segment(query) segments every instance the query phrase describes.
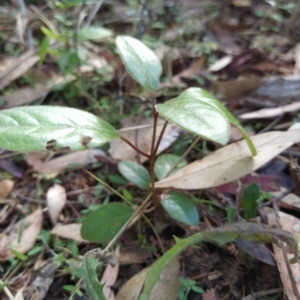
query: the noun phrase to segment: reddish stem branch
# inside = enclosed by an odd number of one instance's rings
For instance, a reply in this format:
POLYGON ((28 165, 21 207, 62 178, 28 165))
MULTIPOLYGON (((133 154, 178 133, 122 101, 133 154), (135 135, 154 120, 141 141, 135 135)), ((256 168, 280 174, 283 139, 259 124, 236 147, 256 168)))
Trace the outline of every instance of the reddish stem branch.
POLYGON ((158 151, 159 146, 161 142, 162 138, 168 124, 168 123, 167 119, 164 124, 158 139, 157 142, 154 152, 155 157, 158 151))
POLYGON ((149 159, 150 159, 150 155, 144 152, 138 148, 127 139, 124 136, 120 136, 120 138, 130 146, 136 151, 140 154, 148 158, 149 159))

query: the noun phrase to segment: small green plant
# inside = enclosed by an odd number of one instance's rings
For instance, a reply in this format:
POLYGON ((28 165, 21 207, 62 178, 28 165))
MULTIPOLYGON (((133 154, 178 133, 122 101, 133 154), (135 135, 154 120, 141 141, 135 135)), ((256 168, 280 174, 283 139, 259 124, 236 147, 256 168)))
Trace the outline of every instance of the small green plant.
POLYGON ((180 277, 179 279, 180 283, 179 292, 179 299, 182 300, 186 300, 190 291, 201 294, 204 293, 204 290, 198 286, 197 286, 195 281, 193 280, 180 277))
MULTIPOLYGON (((228 142, 230 131, 230 122, 239 128, 247 142, 252 155, 256 155, 256 150, 252 142, 240 124, 224 106, 211 94, 199 88, 191 87, 184 91, 177 97, 169 100, 161 105, 156 103, 155 92, 158 88, 162 69, 161 63, 154 53, 140 41, 128 36, 117 36, 116 43, 119 54, 129 74, 143 87, 150 91, 152 104, 153 128, 151 150, 148 154, 138 148, 124 137, 111 125, 97 116, 87 112, 69 107, 41 106, 19 107, 0 111, 0 148, 16 151, 57 151, 67 148, 71 150, 82 150, 100 146, 116 138, 120 138, 138 152, 149 160, 150 166, 149 171, 143 166, 131 161, 123 161, 118 164, 119 172, 128 180, 146 192, 147 196, 138 208, 133 207, 132 197, 128 191, 121 194, 106 183, 91 173, 86 171, 104 186, 114 192, 123 202, 106 203, 89 213, 84 219, 81 231, 82 238, 95 242, 104 244, 109 242, 104 251, 108 251, 125 229, 140 216, 151 226, 150 222, 143 212, 150 202, 156 207, 162 207, 170 216, 183 223, 190 225, 196 225, 199 221, 199 215, 196 205, 190 199, 178 192, 169 192, 159 196, 155 186, 156 177, 159 181, 188 164, 185 160, 175 155, 163 155, 157 158, 158 147, 169 121, 187 131, 199 137, 224 145, 228 142), (164 126, 156 141, 158 116, 160 115, 166 119, 164 126)), ((148 299, 152 289, 156 282, 162 269, 174 256, 187 247, 201 241, 211 240, 221 243, 229 242, 241 237, 261 241, 274 241, 277 237, 276 233, 267 233, 261 238, 261 231, 243 232, 238 228, 233 228, 224 235, 224 231, 215 231, 200 233, 183 240, 176 239, 176 245, 163 255, 149 270, 144 287, 139 299, 148 299)), ((88 255, 82 264, 87 288, 93 299, 103 299, 102 286, 97 280, 96 271, 96 263, 88 255)), ((193 290, 194 285, 188 285, 188 289, 193 290)), ((294 241, 291 236, 290 243, 294 246, 294 241)))

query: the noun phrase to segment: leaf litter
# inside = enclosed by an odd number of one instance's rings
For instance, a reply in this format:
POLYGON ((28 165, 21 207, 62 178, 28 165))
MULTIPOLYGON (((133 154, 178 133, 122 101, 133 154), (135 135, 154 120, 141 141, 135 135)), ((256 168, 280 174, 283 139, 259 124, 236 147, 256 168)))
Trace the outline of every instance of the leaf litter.
MULTIPOLYGON (((274 121, 285 124, 298 122, 299 68, 299 40, 296 34, 299 6, 275 8, 267 1, 257 4, 250 1, 229 1, 231 5, 188 1, 181 6, 176 21, 165 5, 163 19, 159 8, 147 7, 161 22, 148 26, 147 39, 155 32, 155 40, 146 40, 154 48, 165 46, 169 54, 164 55, 164 81, 159 85, 158 102, 162 103, 179 95, 183 87, 201 86, 219 96, 227 106, 253 133, 253 139, 258 149, 258 156, 251 159, 249 150, 242 140, 206 155, 218 147, 211 143, 205 145, 200 141, 186 158, 188 165, 162 180, 166 173, 160 171, 157 187, 172 193, 184 188, 184 196, 191 198, 201 214, 199 223, 193 226, 177 223, 171 219, 163 220, 150 208, 147 214, 154 224, 163 224, 159 234, 167 250, 173 245, 172 235, 185 237, 194 232, 203 232, 209 228, 221 227, 227 222, 240 220, 245 216, 240 203, 245 187, 254 182, 258 184, 260 191, 258 215, 264 220, 264 214, 260 207, 266 203, 270 206, 275 203, 275 211, 288 208, 290 214, 285 216, 279 211, 279 220, 283 224, 293 223, 285 230, 294 233, 298 225, 297 214, 299 197, 293 193, 283 196, 283 186, 290 189, 293 182, 287 169, 275 174, 264 174, 265 164, 275 165, 273 158, 285 156, 289 160, 288 148, 295 155, 299 149, 290 145, 299 142, 299 131, 274 131, 274 121), (283 18, 287 23, 287 34, 282 33, 283 18), (276 197, 270 198, 269 193, 280 189, 276 197), (208 16, 207 11, 216 12, 208 16), (287 36, 295 43, 290 43, 287 36)), ((94 149, 69 153, 65 148, 55 155, 42 156, 36 153, 0 160, 20 168, 19 172, 11 172, 1 163, 0 191, 2 199, 0 210, 0 238, 2 261, 16 262, 22 258, 20 253, 32 259, 31 267, 47 257, 67 257, 60 263, 60 269, 54 268, 47 272, 47 264, 38 270, 40 282, 31 281, 28 286, 15 290, 11 279, 6 287, 22 300, 26 287, 38 286, 39 299, 64 298, 71 296, 63 286, 73 290, 79 279, 70 265, 66 265, 71 256, 77 259, 87 251, 96 246, 83 239, 80 234, 82 218, 103 203, 116 201, 116 197, 81 170, 84 166, 118 187, 122 186, 121 192, 137 204, 144 195, 138 192, 117 173, 117 160, 141 161, 148 168, 147 158, 139 157, 119 139, 111 141, 109 156, 106 150, 94 149), (51 216, 42 213, 40 207, 46 207, 51 186, 61 190, 54 198, 59 205, 52 203, 48 209, 51 216), (49 278, 49 283, 45 284, 42 279, 49 278)), ((20 35, 6 33, 15 27, 1 23, 5 39, 1 36, 5 55, 0 65, 0 86, 5 90, 0 99, 1 108, 7 108, 30 104, 36 101, 65 106, 75 106, 91 111, 122 128, 119 132, 148 153, 151 146, 152 121, 136 110, 135 104, 127 100, 127 95, 143 95, 145 100, 141 104, 146 115, 149 95, 127 79, 123 81, 119 63, 108 39, 81 43, 78 51, 85 62, 64 78, 56 65, 60 56, 55 53, 59 48, 55 46, 46 57, 41 70, 37 71, 39 57, 36 53, 26 52, 24 44, 20 44, 20 35), (11 52, 14 46, 20 46, 19 52, 11 52), (56 85, 52 78, 59 78, 56 85)), ((254 251, 263 256, 254 243, 250 242, 248 256, 234 243, 224 246, 208 243, 202 243, 188 249, 175 259, 176 270, 166 268, 171 281, 152 299, 176 299, 179 286, 177 274, 186 279, 191 278, 206 292, 200 296, 192 290, 186 299, 248 299, 255 286, 255 295, 277 290, 277 298, 281 296, 278 291, 283 286, 287 299, 296 299, 286 271, 287 262, 279 254, 283 249, 274 247, 275 260, 278 266, 270 266, 255 259, 254 251), (250 254, 254 269, 248 270, 250 254), (246 275, 251 271, 254 275, 251 280, 246 275)), ((118 281, 112 283, 114 291, 122 291, 121 285, 143 276, 138 272, 162 255, 159 249, 157 239, 144 222, 124 232, 120 240, 121 246, 119 273, 111 271, 118 281), (130 255, 123 249, 132 248, 130 255)), ((142 7, 131 8, 113 1, 96 12, 110 32, 127 34, 126 26, 136 27, 135 21, 142 7)), ((184 142, 185 134, 175 126, 169 125, 159 153, 175 154, 178 159, 187 146, 184 142)), ((59 35, 63 20, 53 20, 38 4, 33 10, 39 14, 29 14, 33 21, 25 25, 32 27, 36 39, 40 38, 40 20, 59 35)), ((0 13, 5 10, 5 20, 15 24, 17 11, 12 15, 0 6, 0 13)), ((137 294, 144 284, 136 281, 128 288, 137 294)), ((70 17, 76 10, 76 6, 70 9, 70 17)), ((158 134, 164 122, 160 119, 158 134)), ((26 30, 22 29, 26 46, 26 30)), ((18 279, 18 271, 12 276, 18 279)))

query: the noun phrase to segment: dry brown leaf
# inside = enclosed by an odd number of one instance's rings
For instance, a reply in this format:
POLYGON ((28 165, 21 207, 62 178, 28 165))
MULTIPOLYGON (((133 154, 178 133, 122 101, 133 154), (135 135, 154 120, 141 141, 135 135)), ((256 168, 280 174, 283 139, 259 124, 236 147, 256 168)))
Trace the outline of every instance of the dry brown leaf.
MULTIPOLYGON (((104 296, 105 294, 107 300, 113 300, 115 299, 114 292, 111 288, 115 283, 118 276, 119 270, 119 263, 117 263, 114 267, 110 264, 107 265, 100 281, 103 285, 104 284, 103 290, 104 296)), ((115 251, 115 255, 118 256, 120 251, 119 246, 115 251)))
POLYGON ((202 296, 203 300, 215 300, 219 299, 217 297, 214 289, 208 289, 202 296))
POLYGON ((82 224, 76 224, 78 223, 74 224, 68 224, 64 225, 60 224, 56 224, 52 230, 51 229, 51 234, 64 238, 73 240, 77 242, 83 243, 87 243, 90 241, 85 240, 82 238, 80 233, 82 224))
POLYGON ((139 247, 125 247, 120 250, 120 254, 119 261, 122 265, 126 264, 130 264, 139 263, 143 262, 149 258, 150 254, 150 252, 146 249, 142 249, 139 247))
POLYGON ((45 86, 38 86, 34 87, 27 87, 17 90, 11 94, 0 97, 4 100, 4 104, 3 108, 10 108, 24 105, 29 104, 39 99, 43 98, 48 94, 51 89, 51 87, 45 86))
POLYGON ((29 104, 38 100, 41 102, 47 95, 55 85, 59 84, 63 84, 74 80, 76 77, 72 75, 68 75, 64 77, 55 75, 52 79, 45 82, 40 82, 37 86, 33 87, 28 87, 22 88, 8 95, 3 95, 2 98, 5 102, 3 108, 10 108, 24 105, 29 104))
MULTIPOLYGON (((280 274, 282 282, 284 287, 284 291, 287 296, 289 300, 298 300, 294 294, 293 289, 287 268, 285 260, 283 254, 282 249, 277 246, 273 244, 274 255, 280 274)), ((295 234, 300 238, 300 220, 297 218, 288 214, 278 211, 279 218, 282 229, 291 232, 295 234)), ((294 276, 297 288, 300 294, 300 282, 296 279, 300 278, 300 266, 298 262, 290 265, 291 269, 294 276)), ((277 226, 276 218, 273 209, 269 208, 265 208, 268 218, 268 222, 270 226, 277 226)), ((291 259, 293 258, 293 254, 287 253, 288 258, 291 259)))
POLYGON ((251 7, 252 5, 252 1, 250 0, 232 0, 232 4, 237 7, 251 7))
POLYGON ((38 294, 38 290, 35 287, 31 286, 27 286, 22 288, 17 292, 17 293, 14 299, 15 300, 24 300, 23 293, 27 296, 26 297, 25 299, 34 300, 41 300, 45 298, 41 298, 39 292, 38 294))
MULTIPOLYGON (((149 298, 149 300, 164 300, 177 299, 179 285, 178 274, 180 268, 180 264, 178 258, 174 257, 165 267, 161 273, 159 279, 153 289, 149 298)), ((137 300, 143 286, 149 268, 145 268, 139 272, 129 279, 121 288, 116 296, 116 300, 137 300)))
POLYGON ((256 94, 260 96, 264 96, 279 101, 280 103, 284 103, 284 101, 290 100, 294 101, 300 97, 300 74, 293 75, 280 75, 272 76, 266 80, 264 82, 261 86, 257 89, 256 94))
POLYGON ((59 173, 72 166, 81 167, 94 163, 98 161, 96 156, 106 156, 105 151, 98 149, 90 149, 76 152, 71 152, 67 154, 53 159, 47 162, 43 161, 45 154, 41 153, 33 152, 26 154, 26 160, 29 165, 33 166, 34 170, 40 173, 47 174, 59 173))
POLYGON ((172 187, 182 189, 203 189, 218 186, 233 181, 254 171, 292 145, 296 143, 300 142, 300 129, 295 129, 284 132, 276 131, 259 134, 251 138, 257 149, 258 154, 254 157, 251 156, 248 146, 244 140, 229 145, 217 151, 201 160, 196 161, 176 172, 176 174, 155 183, 156 188, 167 188, 172 187))
POLYGON ((43 300, 46 296, 49 289, 54 280, 55 271, 58 269, 58 265, 51 261, 47 263, 46 261, 42 261, 44 262, 39 262, 43 264, 43 267, 39 267, 38 270, 38 276, 36 277, 35 278, 31 284, 31 287, 37 292, 38 296, 35 300, 43 300))
POLYGON ((42 227, 43 215, 41 209, 37 209, 35 212, 23 219, 16 223, 7 233, 2 235, 0 239, 0 261, 4 261, 13 256, 12 252, 10 250, 11 248, 21 253, 24 253, 31 249, 31 248, 35 243, 37 237, 42 227))
MULTIPOLYGON (((138 148, 147 153, 150 153, 151 145, 152 130, 153 118, 144 118, 137 124, 140 125, 150 125, 150 127, 139 129, 138 130, 122 131, 121 134, 130 141, 134 144, 136 144, 135 140, 137 133, 138 148)), ((136 151, 126 143, 120 139, 115 139, 110 142, 110 147, 109 152, 111 156, 115 159, 136 161, 136 151)), ((172 124, 168 124, 158 150, 158 153, 160 153, 167 148, 178 138, 180 131, 178 127, 172 124)), ((126 119, 122 121, 123 129, 137 125, 136 120, 138 119, 126 119)), ((157 139, 164 124, 164 120, 159 118, 158 123, 156 134, 157 139)), ((141 162, 147 161, 147 158, 141 155, 141 162)))
POLYGON ((209 66, 208 70, 211 72, 217 72, 228 66, 232 61, 233 60, 233 56, 231 55, 227 55, 217 60, 216 62, 209 66))
POLYGON ((7 199, 7 198, 12 191, 14 185, 14 181, 8 179, 0 181, 0 199, 7 199))
POLYGON ((300 210, 300 197, 293 193, 289 193, 289 194, 282 198, 279 203, 280 207, 297 210, 300 210))
POLYGON ((213 91, 215 95, 228 99, 234 98, 238 98, 249 94, 253 91, 257 89, 263 82, 263 78, 259 77, 251 76, 252 77, 242 78, 238 78, 237 80, 229 81, 219 81, 211 82, 213 91))
POLYGON ((253 119, 268 118, 272 118, 280 115, 286 113, 290 112, 294 112, 300 110, 300 102, 296 102, 288 105, 282 106, 281 106, 274 108, 266 108, 256 111, 249 113, 245 113, 240 115, 239 118, 242 119, 246 120, 253 119))
POLYGON ((48 210, 51 221, 55 225, 57 221, 60 214, 66 203, 67 199, 66 195, 66 191, 64 187, 60 185, 54 183, 53 187, 49 188, 46 194, 46 199, 49 210, 48 210))
POLYGON ((9 58, 5 61, 1 63, 0 68, 0 89, 1 89, 9 85, 10 83, 24 74, 30 69, 34 66, 35 63, 39 60, 39 56, 30 51, 29 51, 17 58, 9 58))
MULTIPOLYGON (((174 83, 176 87, 185 87, 188 85, 183 81, 181 79, 181 78, 192 79, 194 79, 199 72, 203 66, 205 62, 206 58, 205 56, 201 56, 188 68, 176 75, 172 77, 171 81, 172 81, 174 87, 174 83)), ((161 84, 160 87, 158 88, 161 88, 161 84)))
POLYGON ((294 74, 299 74, 300 72, 300 43, 296 43, 298 44, 295 47, 294 59, 295 61, 294 70, 294 74))

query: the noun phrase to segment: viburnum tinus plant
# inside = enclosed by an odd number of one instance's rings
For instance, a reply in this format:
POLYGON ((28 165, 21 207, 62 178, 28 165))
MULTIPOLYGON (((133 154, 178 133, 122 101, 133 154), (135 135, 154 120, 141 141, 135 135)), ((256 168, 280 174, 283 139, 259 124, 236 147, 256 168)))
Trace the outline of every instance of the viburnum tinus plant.
MULTIPOLYGON (((108 250, 127 226, 139 217, 147 219, 142 210, 152 201, 154 207, 161 207, 174 218, 181 222, 191 225, 199 223, 199 215, 196 207, 189 199, 177 192, 170 192, 161 202, 155 187, 155 178, 163 178, 162 173, 166 174, 165 170, 160 171, 161 167, 156 159, 158 148, 168 122, 174 123, 181 128, 197 136, 224 145, 228 142, 230 133, 230 123, 237 125, 247 142, 252 154, 256 155, 256 150, 250 139, 240 124, 226 108, 211 94, 199 88, 192 87, 187 89, 175 98, 169 100, 162 104, 157 104, 155 94, 158 87, 162 69, 161 63, 153 51, 138 40, 128 36, 117 36, 116 41, 117 49, 127 71, 141 86, 150 91, 152 104, 153 130, 151 149, 149 153, 143 152, 124 137, 111 125, 97 116, 82 110, 67 107, 49 106, 39 106, 19 107, 0 111, 0 148, 16 151, 58 151, 64 147, 74 151, 88 149, 100 146, 116 138, 120 138, 149 160, 150 164, 149 171, 141 165, 131 161, 121 161, 118 166, 121 174, 138 187, 148 191, 148 195, 140 206, 134 210, 132 202, 118 192, 114 191, 123 201, 110 203, 104 205, 89 214, 83 222, 81 233, 82 237, 93 242, 104 243, 110 242, 106 248, 108 250), (156 140, 157 122, 159 115, 166 119, 165 123, 156 140)), ((148 299, 149 294, 157 279, 160 271, 171 258, 193 242, 198 242, 199 238, 190 237, 186 243, 182 240, 163 256, 152 269, 139 299, 148 299)), ((88 290, 93 299, 103 299, 102 288, 95 275, 95 260, 88 256, 82 263, 88 290)))

